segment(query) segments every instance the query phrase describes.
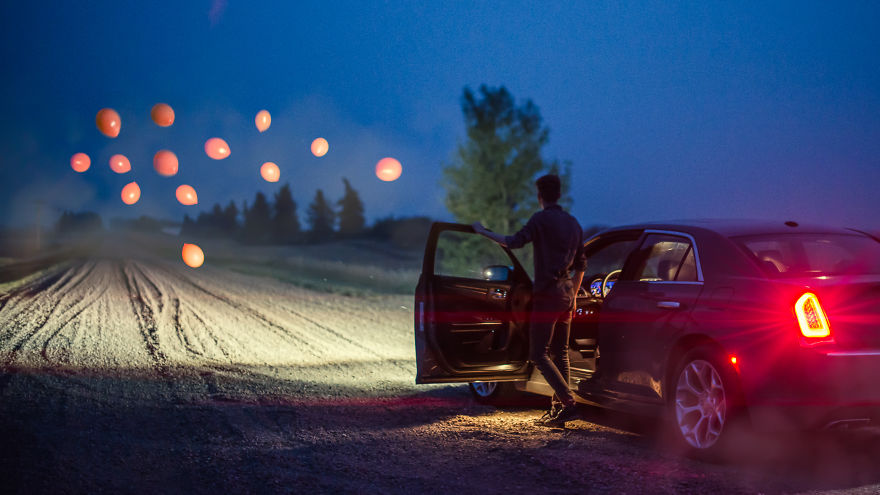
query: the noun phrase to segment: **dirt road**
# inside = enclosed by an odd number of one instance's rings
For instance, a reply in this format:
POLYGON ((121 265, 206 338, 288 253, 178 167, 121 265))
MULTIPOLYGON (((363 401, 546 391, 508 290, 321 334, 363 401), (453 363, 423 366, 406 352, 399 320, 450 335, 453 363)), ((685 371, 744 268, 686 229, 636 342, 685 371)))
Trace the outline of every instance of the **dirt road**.
POLYGON ((591 408, 566 431, 533 426, 538 404, 499 409, 474 403, 463 386, 414 386, 411 296, 380 294, 349 296, 311 291, 265 277, 250 276, 209 265, 196 270, 160 258, 95 256, 61 265, 26 284, 0 293, 0 491, 28 493, 154 492, 241 493, 373 492, 384 493, 500 493, 538 491, 545 493, 767 493, 824 490, 871 493, 880 492, 880 431, 866 430, 807 438, 773 437, 755 445, 755 455, 723 466, 691 461, 663 449, 649 424, 591 408))

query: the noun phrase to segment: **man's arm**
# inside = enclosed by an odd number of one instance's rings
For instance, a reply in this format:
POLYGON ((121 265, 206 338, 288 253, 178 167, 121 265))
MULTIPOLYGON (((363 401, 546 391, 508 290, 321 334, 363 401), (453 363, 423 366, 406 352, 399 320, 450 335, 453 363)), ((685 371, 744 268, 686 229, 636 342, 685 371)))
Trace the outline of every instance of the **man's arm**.
POLYGON ((476 233, 480 234, 488 238, 501 245, 506 246, 506 241, 505 243, 506 236, 495 233, 488 230, 479 222, 472 223, 472 227, 476 233))

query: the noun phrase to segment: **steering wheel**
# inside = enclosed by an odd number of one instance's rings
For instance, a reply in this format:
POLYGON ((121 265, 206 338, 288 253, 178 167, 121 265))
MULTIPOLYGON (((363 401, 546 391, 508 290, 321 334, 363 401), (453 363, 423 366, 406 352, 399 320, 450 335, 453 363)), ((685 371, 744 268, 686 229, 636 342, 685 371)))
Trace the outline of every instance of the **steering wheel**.
POLYGON ((619 269, 609 272, 603 280, 601 288, 603 298, 607 296, 610 291, 612 287, 608 287, 609 281, 613 284, 618 278, 622 270, 619 269))

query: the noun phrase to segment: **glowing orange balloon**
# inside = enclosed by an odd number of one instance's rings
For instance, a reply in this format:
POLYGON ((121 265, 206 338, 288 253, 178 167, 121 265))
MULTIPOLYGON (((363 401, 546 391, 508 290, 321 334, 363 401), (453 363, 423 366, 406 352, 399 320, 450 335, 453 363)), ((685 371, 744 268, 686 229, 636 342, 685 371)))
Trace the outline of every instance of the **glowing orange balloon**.
POLYGON ((256 114, 255 121, 256 126, 258 130, 262 133, 270 127, 271 123, 271 117, 270 113, 266 110, 261 110, 256 114))
POLYGON ((96 116, 96 123, 98 130, 108 137, 115 138, 119 135, 121 128, 121 120, 119 115, 115 110, 108 108, 104 108, 99 111, 96 116))
POLYGON ((159 150, 154 156, 153 162, 155 171, 163 176, 172 176, 177 174, 179 165, 178 159, 174 153, 168 150, 159 150))
POLYGON ((278 166, 273 162, 265 162, 261 167, 260 172, 263 179, 269 182, 277 182, 280 177, 280 170, 278 166))
POLYGON ((401 175, 402 171, 402 167, 399 161, 390 157, 386 157, 379 161, 376 166, 376 175, 380 180, 388 182, 398 179, 401 175))
POLYGON ((194 205, 198 203, 197 194, 193 187, 185 184, 180 186, 176 190, 176 197, 179 202, 184 205, 194 205))
POLYGON ((90 158, 87 154, 83 153, 77 153, 72 156, 70 160, 70 164, 73 170, 80 173, 84 172, 89 169, 90 165, 90 158))
POLYGON ((326 139, 319 137, 314 140, 311 145, 311 151, 315 157, 322 157, 328 152, 329 148, 329 144, 326 139))
POLYGON ((156 103, 151 110, 151 118, 159 127, 167 127, 173 124, 175 117, 174 111, 168 104, 162 103, 156 103))
POLYGON ((207 140, 204 147, 206 153, 211 159, 219 160, 227 158, 231 152, 228 144, 221 138, 214 137, 207 140))
POLYGON ((201 248, 194 244, 184 243, 182 250, 182 258, 185 264, 193 268, 199 268, 204 262, 204 254, 201 248))
POLYGON ((130 162, 128 158, 121 154, 115 154, 110 158, 109 163, 110 168, 115 172, 120 174, 129 172, 131 170, 131 166, 130 162))
POLYGON ((121 195, 122 200, 125 204, 132 205, 136 203, 139 199, 141 194, 141 190, 136 182, 132 182, 125 185, 122 190, 121 195))

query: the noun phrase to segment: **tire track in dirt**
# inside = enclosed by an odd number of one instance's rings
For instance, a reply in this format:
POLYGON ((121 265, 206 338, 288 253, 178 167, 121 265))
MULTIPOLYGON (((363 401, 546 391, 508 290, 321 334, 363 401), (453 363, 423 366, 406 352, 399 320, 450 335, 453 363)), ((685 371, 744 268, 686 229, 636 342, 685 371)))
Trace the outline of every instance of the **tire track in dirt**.
POLYGON ((118 266, 119 273, 127 290, 132 310, 136 318, 143 343, 159 375, 165 377, 169 375, 167 367, 167 358, 160 346, 158 338, 158 330, 154 310, 147 301, 134 274, 129 274, 126 269, 130 266, 132 262, 121 262, 118 266))
POLYGON ((83 300, 76 298, 70 303, 65 305, 61 304, 67 297, 67 293, 75 291, 94 271, 96 263, 91 261, 68 269, 70 276, 66 273, 58 279, 56 283, 50 285, 41 296, 31 298, 32 303, 23 308, 29 311, 20 311, 11 323, 11 333, 9 354, 5 360, 7 364, 13 362, 16 356, 25 344, 33 340, 36 336, 52 319, 56 315, 66 313, 83 300), (30 329, 20 332, 36 319, 40 321, 30 329), (35 316, 34 305, 41 314, 35 316), (15 333, 19 333, 18 337, 14 339, 15 333), (41 300, 46 297, 46 301, 41 300), (48 310, 45 309, 48 304, 48 310))
MULTIPOLYGON (((224 358, 224 362, 229 360, 231 356, 224 346, 221 343, 217 337, 216 333, 211 331, 208 324, 198 313, 194 308, 190 308, 190 315, 198 321, 205 330, 206 335, 211 338, 216 348, 220 351, 224 358)), ((179 319, 176 323, 178 329, 182 331, 183 326, 179 319)))
POLYGON ((0 308, 0 316, 3 316, 4 311, 8 314, 15 310, 18 305, 27 301, 28 305, 32 305, 34 297, 41 296, 53 286, 70 277, 76 273, 79 264, 60 269, 56 272, 51 273, 31 283, 18 288, 2 296, 3 304, 0 308))
MULTIPOLYGON (((112 271, 112 267, 107 267, 105 261, 94 265, 89 272, 78 284, 79 285, 87 279, 98 278, 98 280, 92 281, 88 284, 84 295, 75 292, 71 290, 62 294, 59 300, 72 298, 73 302, 53 318, 52 324, 56 327, 44 340, 40 353, 45 361, 52 362, 47 352, 54 339, 71 323, 76 323, 78 317, 87 309, 106 294, 108 289, 108 272, 112 271)), ((61 346, 58 348, 66 351, 69 358, 71 340, 67 339, 68 346, 61 346)), ((66 363, 69 359, 62 359, 66 363)))
MULTIPOLYGON (((105 295, 107 291, 107 284, 100 284, 100 290, 97 294, 89 296, 88 299, 80 299, 59 314, 60 321, 56 322, 57 328, 47 337, 42 346, 40 354, 47 362, 51 361, 48 355, 48 349, 53 339, 55 339, 66 326, 74 321, 97 300, 105 295), (68 315, 65 314, 78 305, 81 306, 72 313, 68 315)), ((68 345, 70 343, 68 338, 68 345)))
POLYGON ((313 343, 290 331, 287 327, 274 321, 264 314, 256 309, 245 303, 236 301, 227 295, 215 292, 205 287, 176 271, 164 268, 157 267, 175 279, 180 281, 202 293, 219 301, 235 309, 246 313, 252 317, 266 325, 271 331, 280 337, 284 337, 291 338, 301 345, 303 350, 308 349, 308 353, 315 357, 324 357, 320 350, 313 343))
MULTIPOLYGON (((343 331, 337 330, 313 318, 308 317, 302 312, 292 308, 288 305, 283 305, 282 311, 294 318, 318 329, 338 340, 343 342, 360 352, 364 352, 375 358, 384 359, 388 357, 387 353, 375 350, 366 345, 364 341, 352 338, 344 333, 343 331)), ((222 296, 198 284, 175 271, 172 271, 172 275, 179 278, 203 291, 221 299, 239 309, 242 309, 234 303, 231 303, 231 297, 224 295, 222 296)), ((265 322, 285 330, 289 336, 290 333, 289 328, 276 322, 270 322, 263 312, 256 308, 249 306, 245 309, 265 322)), ((296 336, 301 343, 306 341, 296 336)))
POLYGON ((196 349, 189 339, 187 332, 184 331, 182 322, 181 321, 181 304, 179 299, 175 296, 171 296, 171 305, 173 309, 173 326, 176 335, 179 341, 184 347, 186 351, 197 356, 201 357, 205 356, 203 352, 196 349))

